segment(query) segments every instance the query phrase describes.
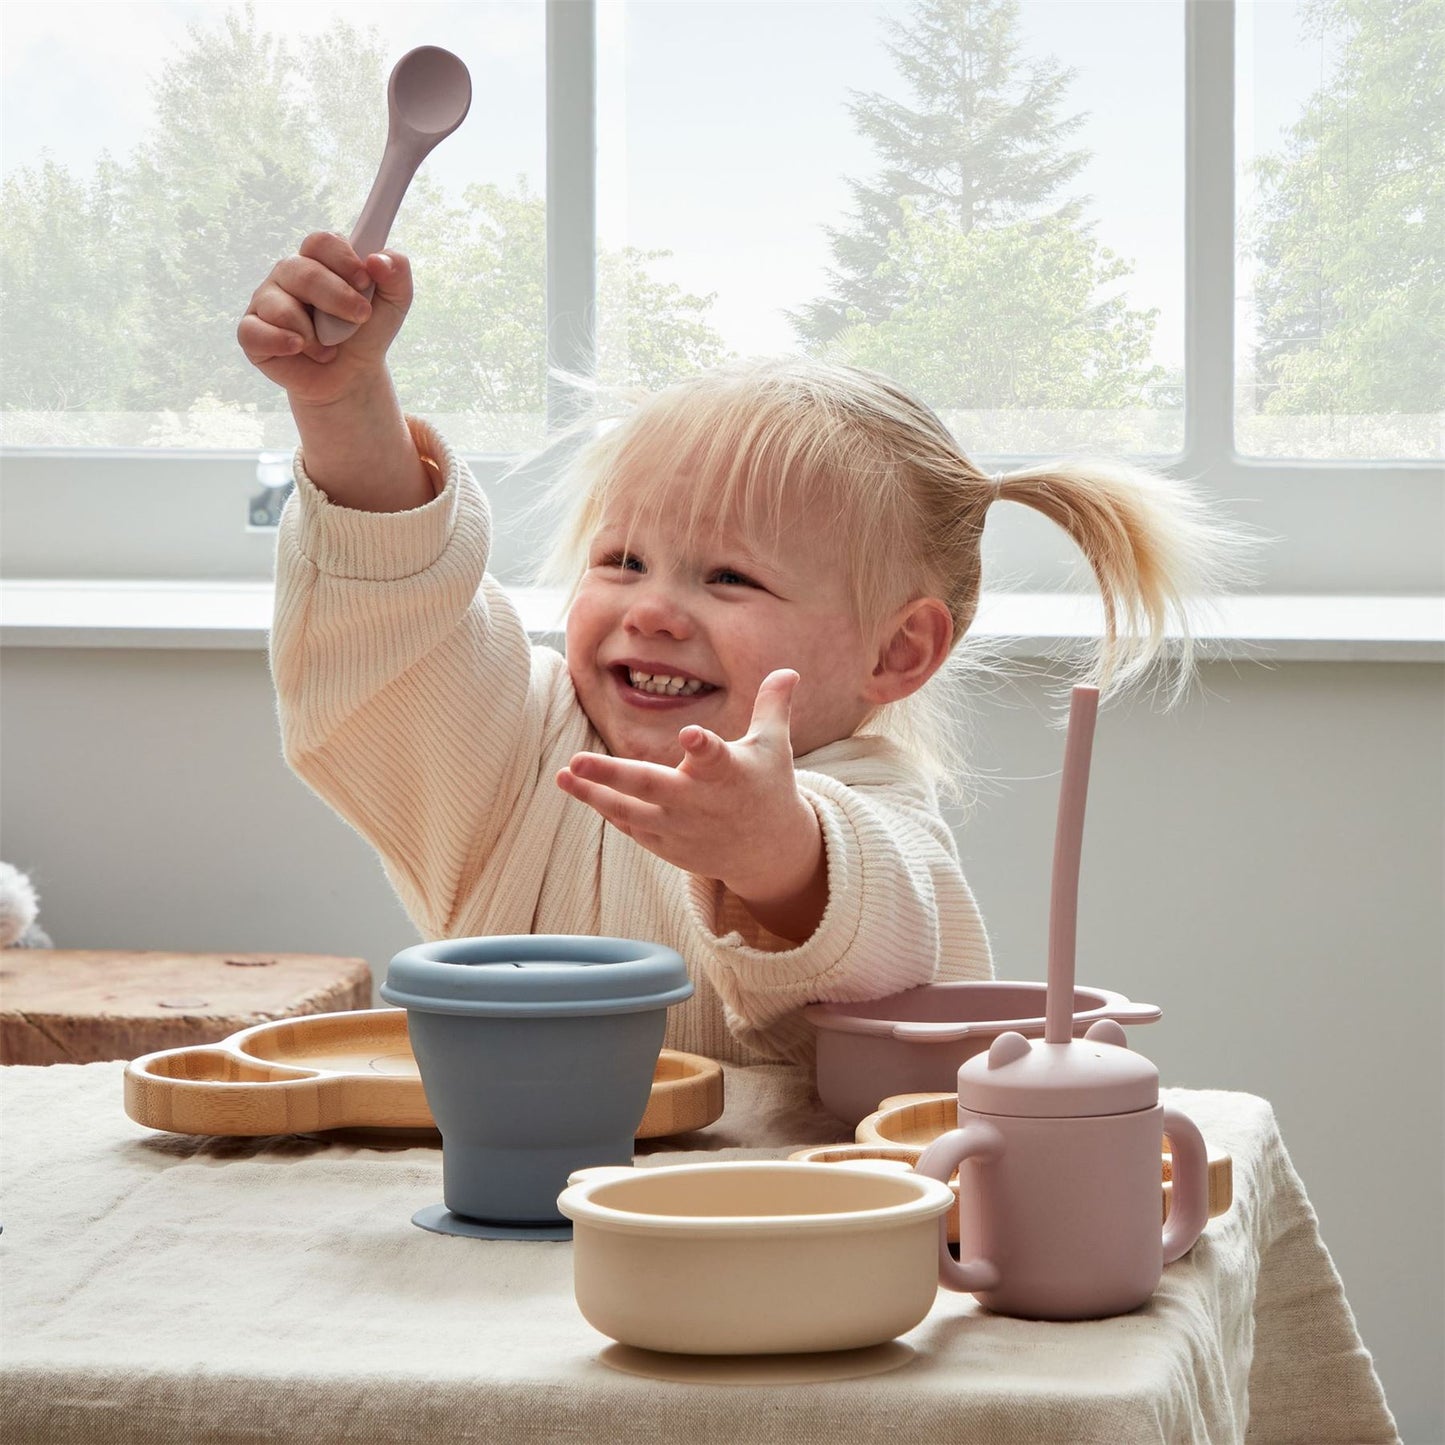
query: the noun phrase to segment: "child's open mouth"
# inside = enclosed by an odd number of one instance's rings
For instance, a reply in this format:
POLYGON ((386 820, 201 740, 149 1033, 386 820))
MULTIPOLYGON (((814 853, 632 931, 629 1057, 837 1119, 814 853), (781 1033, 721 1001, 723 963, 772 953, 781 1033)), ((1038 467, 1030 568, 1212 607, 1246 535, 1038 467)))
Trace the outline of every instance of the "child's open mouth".
POLYGON ((653 698, 691 698, 718 691, 716 687, 697 678, 679 674, 659 671, 651 672, 632 668, 624 664, 611 669, 618 679, 630 692, 653 698))

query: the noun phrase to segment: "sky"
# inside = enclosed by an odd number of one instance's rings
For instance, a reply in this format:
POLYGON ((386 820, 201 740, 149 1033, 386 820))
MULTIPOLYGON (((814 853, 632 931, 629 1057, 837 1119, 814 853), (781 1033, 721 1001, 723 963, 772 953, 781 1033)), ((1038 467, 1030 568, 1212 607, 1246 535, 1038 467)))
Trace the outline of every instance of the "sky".
MULTIPOLYGON (((870 177, 876 161, 843 108, 849 91, 882 91, 907 99, 882 42, 885 19, 906 19, 910 6, 892 0, 603 0, 599 13, 600 228, 603 243, 673 251, 654 271, 698 294, 717 293, 710 317, 728 345, 745 352, 774 351, 795 343, 782 311, 821 293, 830 256, 824 226, 844 224, 851 204, 846 177, 870 177)), ((1094 152, 1070 193, 1089 195, 1101 241, 1135 265, 1128 287, 1132 305, 1159 307, 1155 359, 1181 364, 1183 313, 1183 0, 1023 0, 1024 50, 1078 69, 1063 109, 1088 116, 1070 143, 1094 152)), ((0 7, 0 163, 7 174, 47 154, 85 176, 103 149, 120 158, 140 139, 149 119, 151 86, 190 25, 218 28, 228 6, 211 0, 151 0, 147 3, 6 0, 0 7)), ((522 174, 540 194, 545 170, 543 93, 544 15, 541 0, 500 3, 274 3, 256 0, 257 17, 264 27, 305 39, 340 14, 362 29, 375 23, 392 58, 419 43, 441 44, 461 55, 472 73, 475 99, 466 123, 425 163, 452 192, 475 180, 511 184, 522 174)), ((1239 44, 1256 82, 1241 89, 1241 149, 1269 148, 1321 75, 1321 55, 1299 44, 1294 0, 1263 0, 1246 8, 1239 44)))

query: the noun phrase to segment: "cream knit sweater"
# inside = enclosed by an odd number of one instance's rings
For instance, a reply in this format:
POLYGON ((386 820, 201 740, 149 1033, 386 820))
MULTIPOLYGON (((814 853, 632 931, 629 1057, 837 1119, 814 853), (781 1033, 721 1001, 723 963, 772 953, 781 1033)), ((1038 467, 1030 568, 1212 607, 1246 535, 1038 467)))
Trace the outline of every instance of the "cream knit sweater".
POLYGON ((985 932, 931 786, 888 739, 861 735, 830 744, 797 761, 798 786, 819 817, 826 845, 830 900, 810 939, 797 946, 763 930, 719 884, 664 863, 557 788, 553 775, 579 750, 605 750, 576 699, 564 659, 553 649, 533 646, 502 586, 486 572, 491 528, 489 505, 466 467, 429 425, 409 420, 418 450, 436 462, 445 484, 435 500, 415 510, 379 515, 336 506, 308 479, 298 451, 295 490, 280 523, 271 659, 286 758, 297 773, 375 847, 411 919, 427 938, 540 933, 615 935, 664 942, 686 959, 696 986, 694 997, 670 1011, 666 1046, 737 1063, 812 1057, 812 1028, 798 1011, 810 1001, 862 1001, 938 980, 988 978, 992 969, 985 932))

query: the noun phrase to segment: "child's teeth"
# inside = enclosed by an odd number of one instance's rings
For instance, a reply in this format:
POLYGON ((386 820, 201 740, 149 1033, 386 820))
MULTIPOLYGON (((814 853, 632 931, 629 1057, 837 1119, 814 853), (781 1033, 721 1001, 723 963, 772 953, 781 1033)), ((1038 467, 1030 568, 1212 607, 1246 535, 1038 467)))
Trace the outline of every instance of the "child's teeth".
POLYGON ((629 670, 629 680, 636 689, 662 695, 693 695, 702 690, 703 683, 698 680, 629 670))

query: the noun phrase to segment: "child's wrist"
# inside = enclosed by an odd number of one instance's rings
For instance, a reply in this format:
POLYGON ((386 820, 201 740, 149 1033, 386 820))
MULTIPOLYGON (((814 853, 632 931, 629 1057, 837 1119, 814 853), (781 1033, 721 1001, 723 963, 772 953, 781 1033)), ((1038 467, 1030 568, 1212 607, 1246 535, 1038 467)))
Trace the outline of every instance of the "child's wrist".
POLYGON ((333 502, 344 507, 373 512, 395 512, 422 506, 439 495, 438 467, 420 454, 395 394, 389 374, 383 370, 336 400, 322 404, 291 401, 306 470, 313 483, 333 502))
POLYGON ((817 816, 801 797, 797 842, 769 848, 767 873, 756 877, 720 880, 739 899, 755 920, 777 935, 801 943, 813 934, 827 905, 828 889, 826 850, 817 816))
POLYGON ((288 393, 288 403, 299 426, 304 420, 317 427, 342 425, 355 426, 357 418, 373 416, 379 407, 387 411, 400 408, 389 371, 383 363, 373 372, 360 375, 343 392, 321 399, 311 399, 296 393, 288 393))

